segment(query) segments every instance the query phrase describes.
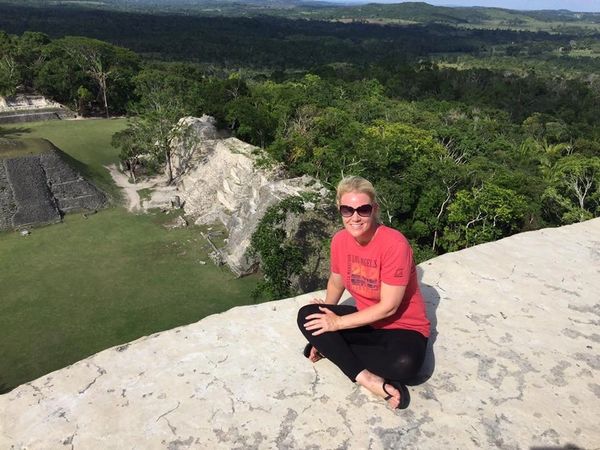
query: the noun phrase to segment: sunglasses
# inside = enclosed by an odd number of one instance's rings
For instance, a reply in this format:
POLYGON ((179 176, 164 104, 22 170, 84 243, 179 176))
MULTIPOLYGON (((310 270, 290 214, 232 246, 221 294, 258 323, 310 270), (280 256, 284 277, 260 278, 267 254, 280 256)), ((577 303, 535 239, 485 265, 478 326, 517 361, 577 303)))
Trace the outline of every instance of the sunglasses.
POLYGON ((349 217, 353 216, 354 212, 357 212, 359 216, 364 217, 370 217, 374 207, 370 204, 366 204, 358 207, 359 208, 354 208, 350 206, 346 205, 340 205, 339 209, 340 213, 343 217, 349 217))

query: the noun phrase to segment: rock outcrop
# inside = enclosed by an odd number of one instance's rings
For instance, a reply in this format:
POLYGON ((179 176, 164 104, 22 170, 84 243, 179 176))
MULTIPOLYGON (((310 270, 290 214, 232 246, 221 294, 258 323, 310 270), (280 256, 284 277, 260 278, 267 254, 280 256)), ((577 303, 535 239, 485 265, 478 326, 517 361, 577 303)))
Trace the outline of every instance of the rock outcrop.
POLYGON ((417 266, 434 330, 421 383, 411 387, 412 401, 408 410, 392 411, 381 401, 348 380, 327 359, 311 365, 301 354, 304 342, 295 325, 296 310, 313 295, 233 309, 191 325, 163 332, 108 350, 19 387, 0 397, 0 448, 15 449, 81 448, 210 449, 254 448, 259 449, 343 449, 597 448, 600 441, 600 366, 598 326, 600 322, 600 218, 584 223, 526 233, 445 255, 417 266))
POLYGON ((62 105, 53 101, 47 99, 40 95, 28 95, 20 94, 15 96, 5 97, 0 96, 0 123, 20 123, 36 121, 52 120, 70 118, 76 116, 73 112, 62 105))
MULTIPOLYGON (((180 123, 182 137, 174 143, 172 150, 172 162, 173 170, 184 205, 186 215, 193 217, 196 224, 209 224, 220 222, 227 228, 228 240, 221 253, 225 263, 238 275, 251 272, 257 260, 247 255, 251 237, 268 208, 286 198, 308 192, 316 193, 316 198, 323 201, 321 207, 328 204, 324 199, 328 192, 315 180, 309 177, 286 178, 280 166, 266 166, 267 157, 261 149, 234 138, 221 138, 211 117, 205 115, 201 118, 184 118, 180 123)), ((307 209, 313 209, 320 206, 318 199, 316 203, 306 203, 307 209)), ((292 234, 300 227, 300 220, 292 234)))
MULTIPOLYGON (((104 207, 107 202, 106 196, 93 185, 87 181, 67 162, 68 157, 45 140, 42 146, 46 150, 18 156, 3 157, 2 143, 0 141, 0 230, 59 222, 65 213, 80 210, 95 210, 104 207)), ((14 149, 8 149, 15 153, 14 149)))

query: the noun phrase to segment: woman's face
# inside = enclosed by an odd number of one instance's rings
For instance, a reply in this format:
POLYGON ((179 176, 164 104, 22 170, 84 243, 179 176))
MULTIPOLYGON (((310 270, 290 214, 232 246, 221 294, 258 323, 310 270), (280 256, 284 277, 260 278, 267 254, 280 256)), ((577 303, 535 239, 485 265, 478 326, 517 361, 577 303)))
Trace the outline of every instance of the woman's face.
POLYGON ((342 217, 343 223, 345 228, 354 238, 360 244, 367 244, 372 239, 377 227, 377 223, 375 219, 377 211, 377 204, 373 202, 367 194, 358 192, 350 192, 342 195, 340 202, 340 206, 348 206, 355 209, 365 205, 371 205, 373 209, 369 217, 362 217, 356 210, 350 217, 342 217))

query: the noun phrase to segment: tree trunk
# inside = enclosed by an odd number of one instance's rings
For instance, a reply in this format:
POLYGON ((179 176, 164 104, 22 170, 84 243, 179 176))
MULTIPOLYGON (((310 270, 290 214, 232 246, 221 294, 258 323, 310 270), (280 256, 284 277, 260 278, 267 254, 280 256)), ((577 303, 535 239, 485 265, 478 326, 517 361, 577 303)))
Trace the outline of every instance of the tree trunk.
POLYGON ((167 183, 168 185, 172 184, 173 179, 171 162, 170 159, 170 152, 169 150, 165 150, 165 153, 167 168, 168 181, 167 183))
POLYGON ((106 76, 105 74, 102 74, 101 81, 101 88, 103 96, 104 106, 105 107, 106 117, 109 118, 109 112, 107 100, 107 92, 106 94, 107 89, 106 76))

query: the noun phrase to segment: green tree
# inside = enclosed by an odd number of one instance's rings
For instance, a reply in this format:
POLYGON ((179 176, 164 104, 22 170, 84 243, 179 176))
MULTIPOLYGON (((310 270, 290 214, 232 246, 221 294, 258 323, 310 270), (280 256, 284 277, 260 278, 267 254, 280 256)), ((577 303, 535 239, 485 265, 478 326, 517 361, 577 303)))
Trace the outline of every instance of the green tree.
POLYGON ((0 95, 5 96, 14 95, 21 80, 21 77, 19 69, 15 60, 10 54, 5 54, 0 57, 0 95))
POLYGON ((290 278, 302 271, 305 261, 300 245, 289 238, 283 226, 288 214, 299 214, 305 211, 302 197, 288 197, 279 203, 268 208, 251 239, 251 253, 259 256, 260 265, 264 278, 253 294, 254 298, 263 294, 272 299, 280 299, 292 295, 290 278))
POLYGON ((600 212, 600 157, 590 157, 582 155, 570 155, 559 160, 553 168, 550 178, 550 184, 544 193, 542 199, 545 213, 548 219, 558 218, 562 224, 566 224, 586 220, 592 218, 600 212))
POLYGON ((144 139, 151 154, 159 161, 165 163, 169 185, 173 180, 173 173, 171 163, 171 143, 174 138, 180 135, 182 130, 178 126, 178 122, 186 113, 181 95, 176 83, 173 83, 173 78, 164 76, 161 72, 152 70, 141 72, 135 79, 135 92, 139 99, 132 111, 136 114, 130 125, 131 133, 140 139, 144 139))
POLYGON ((125 129, 114 134, 111 141, 112 146, 120 149, 119 157, 125 164, 134 183, 136 183, 136 169, 140 163, 140 157, 148 152, 148 140, 144 130, 137 125, 141 122, 133 122, 125 129))
POLYGON ((520 229, 527 210, 527 204, 525 198, 512 190, 499 187, 491 183, 485 183, 482 187, 469 190, 462 190, 457 193, 455 199, 448 208, 448 223, 439 244, 447 251, 453 251, 474 245, 499 239, 514 233, 520 229))
POLYGON ((129 50, 117 47, 99 40, 80 37, 66 37, 56 42, 64 51, 96 85, 106 116, 110 118, 109 103, 109 91, 120 81, 128 81, 126 75, 132 75, 139 64, 139 57, 129 50))

